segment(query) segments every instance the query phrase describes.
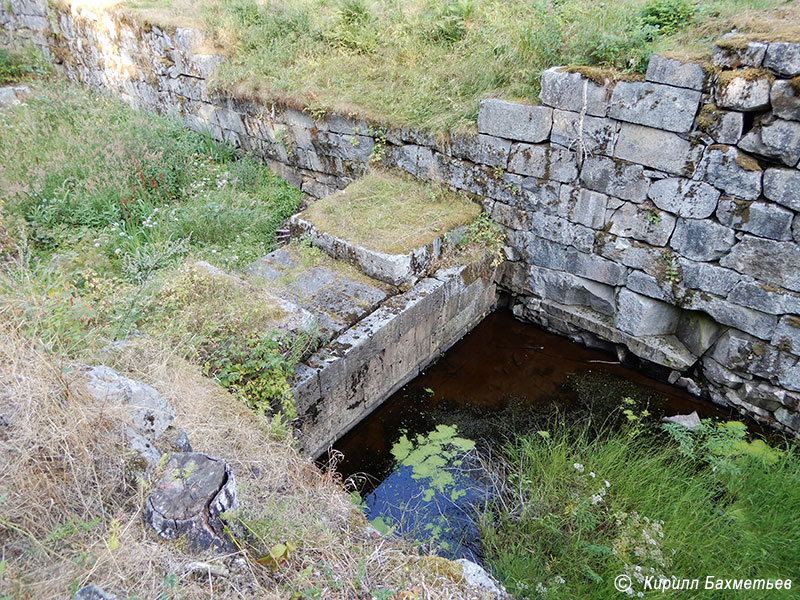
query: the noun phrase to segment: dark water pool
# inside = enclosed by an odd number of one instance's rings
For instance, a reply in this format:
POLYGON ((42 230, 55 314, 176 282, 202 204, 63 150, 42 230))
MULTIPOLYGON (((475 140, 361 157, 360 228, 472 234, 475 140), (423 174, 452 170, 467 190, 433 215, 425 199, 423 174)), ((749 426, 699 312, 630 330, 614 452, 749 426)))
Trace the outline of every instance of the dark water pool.
MULTIPOLYGON (((397 464, 397 444, 402 436, 412 441, 444 426, 454 427, 458 436, 488 447, 499 444, 510 435, 542 429, 557 411, 569 419, 593 418, 600 421, 620 406, 622 397, 634 398, 637 411, 645 408, 656 416, 697 411, 703 416, 728 416, 713 404, 696 399, 684 391, 651 378, 634 369, 619 364, 616 355, 587 348, 529 324, 519 322, 507 311, 496 311, 419 376, 411 381, 333 446, 344 455, 337 468, 344 477, 355 476, 361 488, 368 517, 399 525, 401 520, 423 535, 431 531, 446 538, 443 554, 480 560, 480 549, 447 536, 471 537, 477 535, 464 507, 481 499, 481 484, 472 478, 451 482, 455 487, 441 486, 431 499, 410 467, 397 464), (431 525, 429 512, 437 513, 431 525), (457 488, 467 492, 452 493, 457 488)), ((432 435, 441 438, 442 429, 432 435)))

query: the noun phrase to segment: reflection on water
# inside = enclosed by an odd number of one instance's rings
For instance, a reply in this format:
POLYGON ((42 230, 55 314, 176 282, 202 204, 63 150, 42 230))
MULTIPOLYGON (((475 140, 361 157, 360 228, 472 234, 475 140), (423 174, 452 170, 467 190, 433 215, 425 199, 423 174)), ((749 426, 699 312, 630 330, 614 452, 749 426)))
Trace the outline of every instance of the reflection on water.
POLYGON ((475 441, 480 446, 496 446, 512 434, 543 429, 557 410, 570 419, 588 418, 600 421, 619 408, 622 397, 630 397, 657 417, 696 410, 703 416, 724 414, 715 406, 617 363, 616 356, 587 348, 514 319, 508 312, 499 311, 491 315, 430 368, 391 397, 334 446, 345 455, 338 468, 344 477, 365 473, 364 494, 369 519, 382 518, 389 526, 403 523, 402 530, 416 534, 419 539, 437 539, 441 555, 479 559, 475 527, 466 509, 483 497, 486 489, 475 469, 464 469, 456 445, 436 444, 447 437, 475 441), (432 477, 453 477, 453 489, 439 489, 432 477), (436 466, 441 473, 420 475, 419 469, 436 466))

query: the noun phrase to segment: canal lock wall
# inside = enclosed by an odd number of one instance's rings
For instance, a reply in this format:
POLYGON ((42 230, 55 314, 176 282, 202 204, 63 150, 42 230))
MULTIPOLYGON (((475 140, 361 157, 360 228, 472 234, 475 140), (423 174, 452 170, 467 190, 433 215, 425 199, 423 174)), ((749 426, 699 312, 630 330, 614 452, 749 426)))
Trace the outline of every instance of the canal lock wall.
POLYGON ((654 54, 643 80, 616 81, 599 69, 551 68, 543 74, 540 107, 491 99, 481 102, 477 133, 441 135, 369 122, 354 116, 303 112, 299 107, 233 96, 213 89, 213 72, 223 58, 205 51, 202 35, 193 29, 147 25, 127 15, 30 0, 8 0, 0 9, 0 38, 5 43, 34 43, 71 79, 109 92, 141 110, 178 114, 189 126, 254 153, 311 196, 322 197, 364 175, 371 160, 475 194, 506 234, 505 260, 492 278, 434 277, 417 302, 409 295, 404 319, 393 319, 380 342, 368 322, 337 350, 351 358, 337 361, 325 377, 301 372, 296 391, 310 431, 325 431, 306 445, 317 449, 376 404, 472 326, 493 306, 496 288, 509 295, 514 314, 589 345, 605 347, 661 367, 670 381, 792 434, 800 434, 800 50, 800 45, 786 42, 720 40, 710 61, 686 61, 654 54), (367 382, 372 386, 368 400, 349 395, 367 382), (416 348, 404 359, 407 371, 393 367, 405 348, 416 348), (341 421, 335 407, 360 403, 341 421), (477 280, 472 302, 459 296, 477 280), (327 406, 324 398, 345 398, 327 406))

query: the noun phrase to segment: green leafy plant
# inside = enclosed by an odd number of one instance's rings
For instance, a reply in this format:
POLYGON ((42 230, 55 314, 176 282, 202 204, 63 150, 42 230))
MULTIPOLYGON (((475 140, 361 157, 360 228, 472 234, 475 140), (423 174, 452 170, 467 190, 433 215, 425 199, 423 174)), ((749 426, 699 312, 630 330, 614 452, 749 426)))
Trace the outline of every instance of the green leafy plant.
POLYGON ((641 20, 645 27, 651 28, 659 35, 669 35, 689 25, 695 11, 694 6, 687 0, 652 0, 643 6, 640 13, 641 20))
POLYGON ((482 212, 474 222, 468 226, 465 241, 467 243, 474 243, 485 249, 490 254, 492 266, 497 266, 505 259, 503 250, 505 243, 505 237, 501 227, 493 221, 486 212, 482 212))

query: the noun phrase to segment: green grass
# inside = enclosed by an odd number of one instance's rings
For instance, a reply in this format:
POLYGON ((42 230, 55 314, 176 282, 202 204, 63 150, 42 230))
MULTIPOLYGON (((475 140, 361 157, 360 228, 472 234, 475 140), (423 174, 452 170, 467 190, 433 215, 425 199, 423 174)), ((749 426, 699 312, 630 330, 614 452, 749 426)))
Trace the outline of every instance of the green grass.
POLYGON ((298 208, 302 194, 252 158, 238 155, 232 148, 186 129, 176 120, 145 115, 112 100, 58 80, 34 83, 24 104, 0 113, 0 154, 15 157, 0 164, 0 290, 0 309, 58 356, 93 357, 108 343, 137 331, 163 338, 178 352, 195 360, 227 387, 235 391, 256 408, 267 408, 272 395, 282 400, 287 396, 286 378, 308 340, 278 339, 272 330, 284 313, 266 290, 241 279, 218 276, 189 266, 204 259, 223 269, 236 270, 275 248, 275 231, 298 208))
POLYGON ((12 51, 6 48, 0 48, 0 86, 12 84, 32 77, 44 75, 49 72, 50 67, 41 55, 30 46, 21 51, 12 51))
POLYGON ((567 64, 608 66, 641 72, 653 50, 710 51, 712 41, 731 29, 797 36, 798 8, 781 0, 612 0, 600 3, 590 0, 523 0, 515 2, 484 0, 205 0, 200 11, 187 9, 187 0, 128 0, 145 19, 169 21, 178 15, 197 14, 197 21, 231 58, 221 68, 216 83, 265 100, 290 99, 314 110, 327 109, 358 114, 397 125, 410 125, 438 130, 475 124, 480 99, 494 96, 537 102, 541 72, 550 66, 567 64))
MULTIPOLYGON (((587 428, 554 424, 548 432, 531 434, 508 445, 505 456, 506 490, 484 520, 483 535, 490 565, 512 593, 522 598, 612 598, 618 595, 612 582, 622 572, 632 576, 634 593, 645 591, 636 574, 700 578, 700 591, 645 592, 667 598, 728 598, 732 592, 703 590, 704 577, 787 579, 800 571, 800 559, 796 552, 796 540, 800 538, 800 458, 796 446, 778 451, 769 449, 763 442, 746 443, 744 426, 704 424, 702 432, 693 435, 673 425, 675 440, 662 431, 642 428, 637 420, 638 429, 589 435, 587 428)), ((748 598, 793 598, 797 591, 749 592, 748 598)))
POLYGON ((388 253, 406 253, 423 246, 450 231, 475 220, 480 212, 480 206, 462 195, 448 190, 442 185, 421 183, 409 177, 393 175, 376 171, 339 192, 314 203, 301 215, 321 230, 367 248, 388 253))

